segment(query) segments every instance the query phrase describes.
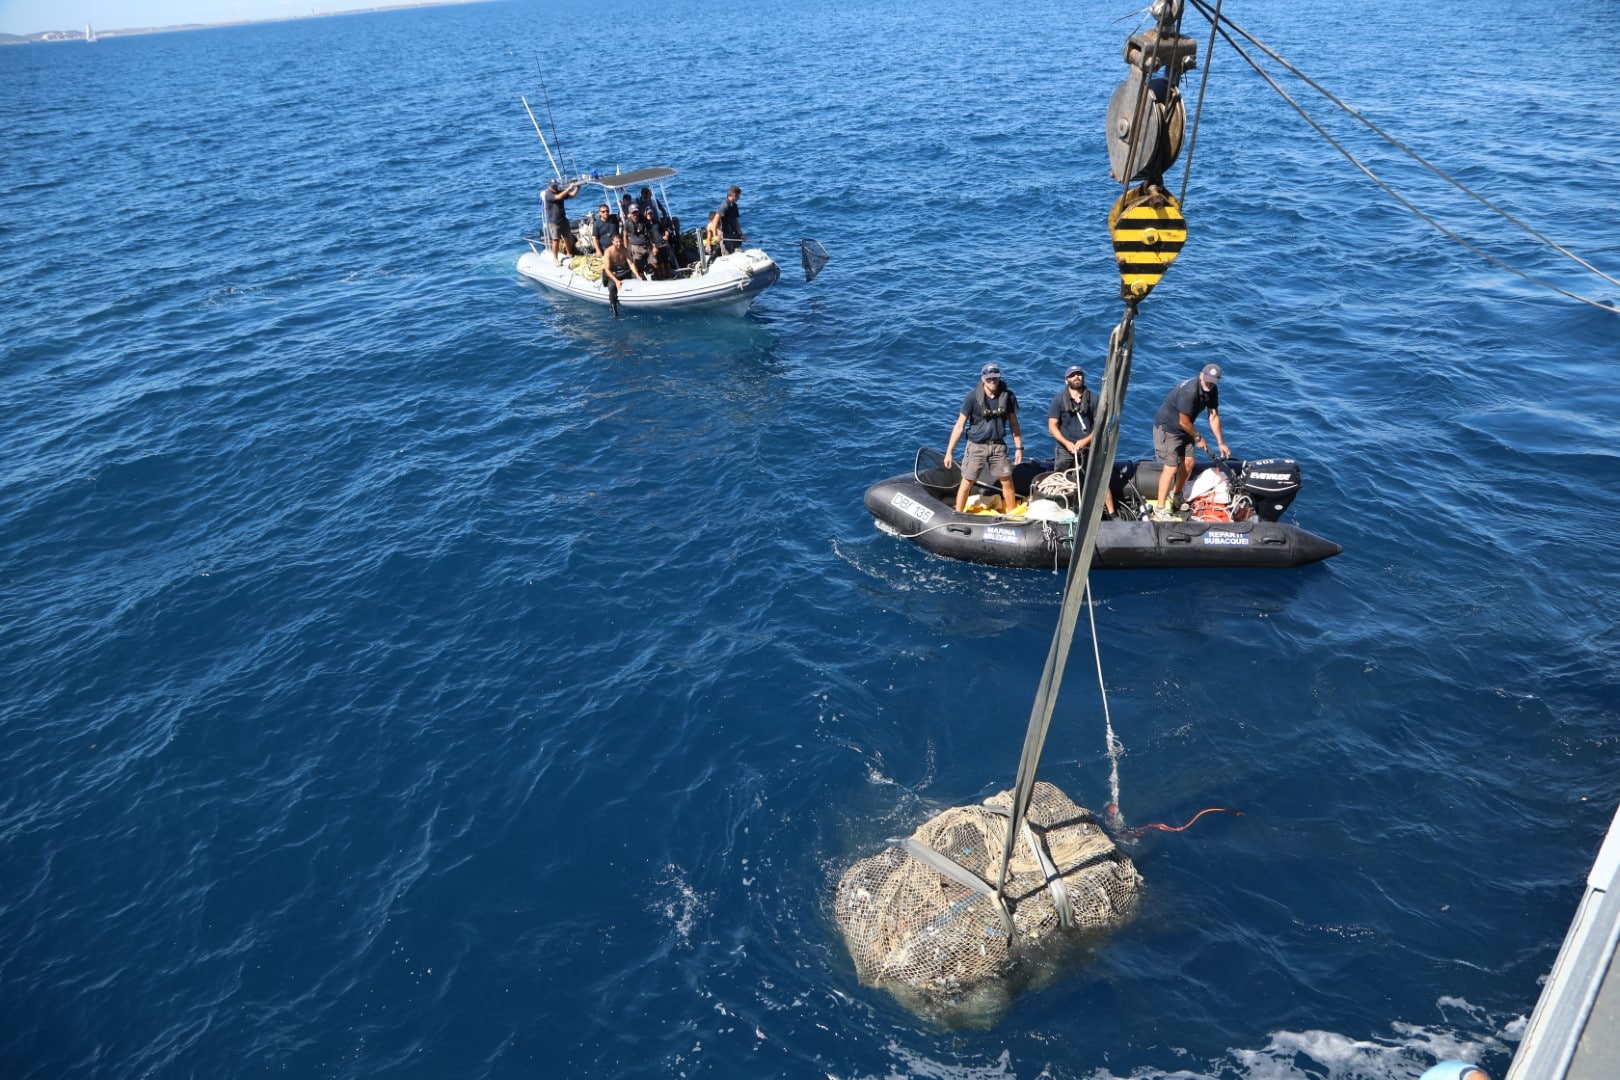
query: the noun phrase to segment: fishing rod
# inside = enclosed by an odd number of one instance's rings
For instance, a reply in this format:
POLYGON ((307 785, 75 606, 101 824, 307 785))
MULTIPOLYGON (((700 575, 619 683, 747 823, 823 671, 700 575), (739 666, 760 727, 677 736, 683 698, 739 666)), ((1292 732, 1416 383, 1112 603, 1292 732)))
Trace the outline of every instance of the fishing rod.
MULTIPOLYGON (((565 156, 560 144, 560 140, 549 100, 549 95, 537 57, 535 59, 538 79, 542 88, 543 99, 548 113, 548 120, 553 130, 552 142, 556 145, 558 158, 564 158, 565 156)), ((574 172, 578 173, 576 162, 574 172)))
POLYGON ((556 159, 552 154, 550 147, 525 97, 520 95, 520 99, 524 105, 528 114, 556 175, 560 182, 563 175, 556 159))

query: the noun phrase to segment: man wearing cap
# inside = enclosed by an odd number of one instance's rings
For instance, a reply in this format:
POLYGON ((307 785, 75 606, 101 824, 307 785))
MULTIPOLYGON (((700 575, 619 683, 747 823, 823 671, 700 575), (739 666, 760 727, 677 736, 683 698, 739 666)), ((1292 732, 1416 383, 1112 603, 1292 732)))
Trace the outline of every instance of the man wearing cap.
POLYGON ((560 261, 560 250, 565 248, 570 256, 577 255, 570 232, 566 200, 578 194, 580 184, 577 180, 564 187, 559 180, 551 180, 542 195, 546 235, 549 249, 555 261, 560 261))
POLYGON ((981 368, 980 384, 965 397, 945 450, 947 464, 952 460, 957 442, 966 433, 967 440, 962 463, 962 477, 955 503, 956 512, 963 512, 973 483, 986 470, 998 479, 1002 487, 1004 512, 1010 513, 1017 504, 1011 468, 1023 460, 1023 448, 1016 396, 1002 380, 999 365, 991 361, 981 368), (1014 441, 1014 458, 1009 461, 1005 440, 1009 428, 1014 441))
POLYGON ((653 229, 639 205, 633 203, 628 210, 628 216, 623 228, 623 233, 631 257, 638 270, 644 273, 648 270, 648 260, 653 242, 653 229))
MULTIPOLYGON (((1075 480, 1078 487, 1079 479, 1077 466, 1079 456, 1091 443, 1094 437, 1096 401, 1095 396, 1085 385, 1085 374, 1082 367, 1073 364, 1065 371, 1065 385, 1053 398, 1048 411, 1048 429, 1056 443, 1054 470, 1060 472, 1076 472, 1075 480)), ((1104 487, 1105 507, 1109 514, 1115 512, 1111 491, 1104 487)))
POLYGON ((1156 458, 1162 466, 1159 482, 1158 498, 1152 507, 1155 517, 1168 517, 1179 507, 1180 494, 1191 473, 1195 445, 1208 451, 1208 443, 1197 431, 1194 422, 1199 413, 1207 408, 1210 429, 1217 441, 1222 459, 1230 454, 1223 438, 1218 406, 1218 385, 1221 375, 1221 367, 1212 363, 1205 366, 1194 378, 1183 381, 1170 392, 1155 417, 1153 435, 1156 458), (1176 505, 1170 504, 1173 492, 1176 505))

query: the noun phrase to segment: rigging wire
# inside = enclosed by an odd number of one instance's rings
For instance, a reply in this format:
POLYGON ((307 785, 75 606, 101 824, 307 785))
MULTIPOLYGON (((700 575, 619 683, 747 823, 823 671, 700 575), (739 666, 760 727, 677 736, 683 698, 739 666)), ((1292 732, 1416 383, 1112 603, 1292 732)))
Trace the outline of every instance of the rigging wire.
POLYGON ((1110 805, 1113 809, 1113 818, 1116 825, 1123 825, 1123 817, 1119 809, 1121 798, 1120 792, 1119 761, 1125 749, 1112 728, 1111 716, 1100 654, 1100 646, 1095 617, 1095 600, 1089 585, 1089 575, 1085 582, 1085 600, 1090 627, 1094 658, 1105 723, 1105 739, 1106 751, 1110 764, 1110 805))
POLYGON ((1198 99, 1188 140, 1182 183, 1177 201, 1185 213, 1185 201, 1200 120, 1206 97, 1207 85, 1212 65, 1214 46, 1216 39, 1215 28, 1221 17, 1220 12, 1222 0, 1217 0, 1214 14, 1211 19, 1211 33, 1209 43, 1206 47, 1200 81, 1198 99))
POLYGON ((1134 103, 1126 157, 1121 179, 1123 192, 1128 194, 1138 169, 1141 133, 1145 130, 1146 116, 1152 97, 1149 84, 1149 76, 1153 68, 1149 62, 1156 57, 1160 42, 1156 39, 1139 61, 1141 68, 1140 82, 1134 103))
POLYGON ((1366 119, 1226 18, 1215 19, 1203 0, 1191 0, 1199 10, 1212 17, 1212 26, 1276 93, 1280 96, 1330 145, 1392 198, 1439 232, 1491 263, 1535 285, 1611 313, 1620 311, 1611 304, 1572 292, 1523 271, 1490 254, 1444 225, 1393 189, 1331 135, 1238 44, 1225 29, 1230 27, 1343 110, 1437 175, 1543 242, 1604 279, 1620 286, 1620 282, 1599 270, 1452 178, 1366 119))
MULTIPOLYGON (((1220 13, 1220 0, 1218 0, 1212 18, 1212 32, 1217 21, 1229 26, 1291 73, 1376 134, 1433 173, 1520 229, 1594 274, 1613 284, 1620 285, 1620 279, 1616 279, 1558 243, 1449 175, 1351 107, 1229 19, 1223 18, 1220 13)), ((1209 16, 1206 0, 1193 0, 1194 5, 1209 16)))

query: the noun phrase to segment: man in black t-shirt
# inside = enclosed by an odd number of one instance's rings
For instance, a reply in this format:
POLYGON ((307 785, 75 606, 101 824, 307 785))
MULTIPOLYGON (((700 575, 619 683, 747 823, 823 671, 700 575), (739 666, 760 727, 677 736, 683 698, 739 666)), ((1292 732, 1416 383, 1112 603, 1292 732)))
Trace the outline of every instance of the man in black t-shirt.
POLYGON ((1010 514, 1016 506, 1016 496, 1012 474, 1013 465, 1022 462, 1023 448, 1017 400, 1010 388, 1002 381, 1000 366, 993 361, 981 367, 981 382, 965 398, 945 450, 945 461, 951 463, 957 441, 966 433, 967 440, 962 463, 962 477, 955 503, 956 512, 963 513, 972 484, 986 470, 999 480, 1003 494, 1003 512, 1010 514), (1016 457, 1009 462, 1005 440, 1008 429, 1013 436, 1016 457))
POLYGON ((1198 414, 1208 408, 1209 427, 1217 442, 1222 459, 1230 455, 1223 438, 1219 409, 1218 386, 1221 376, 1221 367, 1212 363, 1205 366, 1198 375, 1177 385, 1166 398, 1155 417, 1153 434, 1156 457, 1162 467, 1159 481, 1158 498, 1151 508, 1156 517, 1168 517, 1180 508, 1180 493, 1191 473, 1194 444, 1208 451, 1208 443, 1197 431, 1194 422, 1198 414))
MULTIPOLYGON (((1056 443, 1054 470, 1058 472, 1074 471, 1077 488, 1080 482, 1077 466, 1079 456, 1092 442, 1095 432, 1096 398, 1085 384, 1085 374, 1082 367, 1073 364, 1065 372, 1065 385, 1053 398, 1048 410, 1048 429, 1056 443)), ((1111 491, 1104 487, 1105 509, 1112 515, 1114 507, 1111 491)))
POLYGON ((570 256, 577 255, 570 230, 566 200, 578 194, 580 184, 576 181, 564 186, 559 180, 551 180, 542 195, 546 237, 550 251, 556 261, 561 262, 561 252, 565 249, 570 256))
POLYGON ((613 221, 609 205, 604 203, 599 206, 596 220, 592 224, 592 237, 596 254, 600 256, 605 255, 614 238, 619 232, 617 224, 613 221))
POLYGON ((746 238, 740 228, 738 201, 741 193, 739 187, 734 185, 729 188, 725 199, 718 209, 724 253, 728 254, 739 249, 746 238))

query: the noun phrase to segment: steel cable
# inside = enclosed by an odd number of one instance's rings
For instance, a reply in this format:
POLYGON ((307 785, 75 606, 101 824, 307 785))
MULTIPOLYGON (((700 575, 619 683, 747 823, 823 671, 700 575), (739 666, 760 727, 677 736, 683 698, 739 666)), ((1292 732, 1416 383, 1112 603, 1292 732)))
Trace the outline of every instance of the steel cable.
MULTIPOLYGON (((1437 175, 1542 242, 1607 281, 1620 285, 1620 281, 1604 273, 1452 178, 1348 106, 1225 17, 1221 17, 1215 29, 1276 93, 1281 97, 1326 141, 1348 161, 1400 204, 1439 232, 1491 263, 1535 285, 1611 313, 1620 313, 1614 305, 1572 292, 1523 271, 1490 254, 1439 222, 1396 191, 1336 140, 1227 33, 1226 27, 1230 27, 1341 109, 1437 175)), ((1191 0, 1206 15, 1211 14, 1203 0, 1191 0)))

